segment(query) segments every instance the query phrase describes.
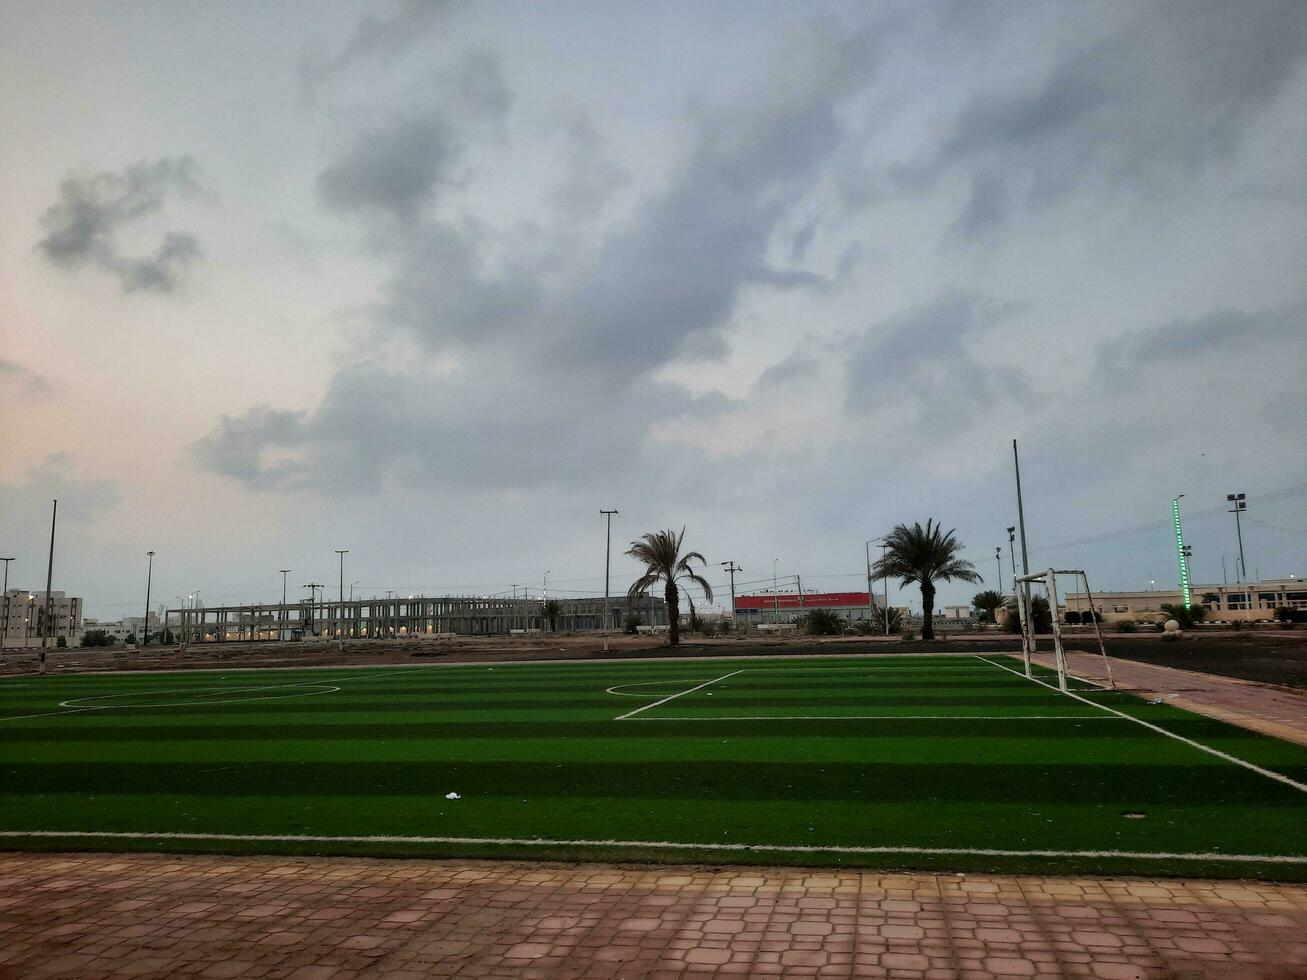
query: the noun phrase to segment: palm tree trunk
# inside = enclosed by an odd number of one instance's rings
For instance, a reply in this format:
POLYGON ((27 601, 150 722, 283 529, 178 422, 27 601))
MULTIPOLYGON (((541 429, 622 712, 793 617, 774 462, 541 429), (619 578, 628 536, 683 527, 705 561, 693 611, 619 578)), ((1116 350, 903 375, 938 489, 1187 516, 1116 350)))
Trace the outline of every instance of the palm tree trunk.
POLYGON ((933 584, 924 581, 921 587, 923 606, 923 617, 922 640, 934 640, 933 623, 933 618, 935 591, 933 584))
POLYGON ((665 600, 667 605, 669 617, 669 646, 679 646, 680 637, 679 616, 679 591, 674 582, 669 581, 665 591, 665 600))

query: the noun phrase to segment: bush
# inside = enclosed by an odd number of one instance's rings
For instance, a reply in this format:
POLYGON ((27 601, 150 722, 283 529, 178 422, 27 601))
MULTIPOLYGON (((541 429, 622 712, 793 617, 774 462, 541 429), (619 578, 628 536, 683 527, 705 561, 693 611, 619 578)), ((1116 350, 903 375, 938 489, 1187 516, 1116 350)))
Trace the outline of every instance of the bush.
POLYGON ((83 633, 81 644, 84 647, 104 647, 111 646, 115 643, 113 639, 105 630, 89 630, 83 633))
POLYGON ((631 614, 626 617, 623 622, 623 631, 628 634, 635 635, 638 633, 638 627, 644 624, 641 616, 635 614, 631 614))
POLYGON ((730 618, 720 620, 719 627, 720 631, 724 634, 730 633, 734 628, 734 624, 730 618))
POLYGON ((1191 629, 1205 617, 1207 611, 1205 607, 1198 605, 1193 605, 1186 607, 1180 604, 1164 604, 1160 607, 1169 619, 1175 619, 1183 630, 1191 629))
POLYGON ((705 637, 714 637, 717 633, 717 626, 713 621, 705 620, 700 620, 700 628, 699 632, 705 637))
POLYGON ((807 614, 804 619, 804 630, 810 635, 828 636, 843 634, 845 626, 844 620, 835 611, 828 609, 814 609, 807 614))
MULTIPOLYGON (((1052 617, 1047 599, 1041 596, 1032 596, 1028 614, 1032 619, 1035 633, 1049 633, 1052 628, 1052 617)), ((1005 625, 1009 632, 1020 633, 1020 618, 1016 610, 1012 609, 1006 618, 1005 625)))
POLYGON ((1077 625, 1081 623, 1081 615, 1079 611, 1070 610, 1065 613, 1065 622, 1069 625, 1077 625))
POLYGON ((63 649, 67 647, 67 638, 64 636, 57 636, 56 639, 56 649, 63 649))
MULTIPOLYGON (((883 635, 887 632, 885 628, 886 614, 885 610, 877 608, 869 619, 859 624, 858 630, 865 635, 883 635)), ((898 634, 902 629, 902 614, 897 608, 889 607, 888 612, 889 625, 888 634, 898 634)))
POLYGON ((1123 620, 1117 625, 1118 631, 1125 633, 1133 633, 1137 631, 1137 627, 1135 621, 1131 620, 1123 620))

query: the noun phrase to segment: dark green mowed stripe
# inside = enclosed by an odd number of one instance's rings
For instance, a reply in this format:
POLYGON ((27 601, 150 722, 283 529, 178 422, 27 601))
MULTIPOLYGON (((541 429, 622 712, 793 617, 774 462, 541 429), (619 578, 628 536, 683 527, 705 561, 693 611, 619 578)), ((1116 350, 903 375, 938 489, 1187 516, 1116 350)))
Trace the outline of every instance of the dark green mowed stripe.
MULTIPOLYGON (((211 796, 427 796, 450 785, 477 796, 590 795, 599 787, 608 798, 674 798, 688 800, 815 800, 901 802, 921 800, 1070 803, 1094 801, 1176 804, 1215 796, 1228 805, 1301 805, 1301 792, 1215 760, 1213 765, 972 765, 928 764, 868 765, 825 763, 812 765, 704 762, 559 764, 506 762, 250 763, 171 764, 159 763, 99 764, 56 763, 0 766, 0 785, 10 794, 172 794, 211 796)), ((1307 767, 1288 775, 1307 779, 1307 767)))

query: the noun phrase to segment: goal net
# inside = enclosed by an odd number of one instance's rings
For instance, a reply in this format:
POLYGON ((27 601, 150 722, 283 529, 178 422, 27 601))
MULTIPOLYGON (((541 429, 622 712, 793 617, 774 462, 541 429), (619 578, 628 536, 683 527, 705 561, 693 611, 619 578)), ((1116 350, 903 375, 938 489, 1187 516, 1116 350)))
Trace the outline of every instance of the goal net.
POLYGON ((1042 587, 1049 606, 1055 665, 1058 688, 1064 692, 1068 691, 1068 673, 1059 614, 1058 576, 1068 576, 1082 583, 1100 655, 1104 664, 1109 687, 1116 689, 1110 661, 1107 656, 1101 630, 1100 619, 1086 573, 1083 569, 1050 569, 1044 571, 1016 577, 1014 590, 1021 630, 1022 657, 1026 676, 1032 678, 1031 659, 1036 650, 1037 632, 1032 609, 1032 587, 1042 587))

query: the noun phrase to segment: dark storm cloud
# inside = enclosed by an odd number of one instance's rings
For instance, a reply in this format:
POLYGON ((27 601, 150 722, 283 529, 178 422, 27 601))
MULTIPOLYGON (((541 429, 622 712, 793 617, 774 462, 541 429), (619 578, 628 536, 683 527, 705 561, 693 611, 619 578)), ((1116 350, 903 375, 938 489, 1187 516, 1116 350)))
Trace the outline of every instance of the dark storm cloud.
POLYGON ((325 204, 334 209, 345 211, 373 209, 389 213, 400 221, 414 220, 432 201, 437 183, 446 178, 447 168, 460 152, 460 141, 450 126, 437 113, 429 112, 416 117, 405 118, 359 136, 343 158, 325 169, 318 177, 318 193, 325 204))
POLYGON ((303 81, 310 85, 319 84, 358 63, 385 62, 403 55, 443 25, 451 13, 464 5, 463 0, 400 0, 389 5, 390 13, 366 15, 359 20, 346 44, 336 55, 326 59, 306 59, 301 68, 303 81))
POLYGON ((0 398, 31 400, 43 398, 50 393, 51 385, 43 376, 11 360, 0 358, 0 398))
POLYGON ((946 174, 960 173, 971 185, 968 203, 953 229, 966 237, 980 237, 1005 224, 1016 207, 1039 207, 1088 184, 1114 193, 1124 187, 1164 194, 1202 169, 1228 157, 1263 110, 1275 100, 1307 56, 1307 6, 1296 0, 1256 0, 1236 5, 1213 0, 1191 4, 1154 3, 1143 8, 1122 8, 1129 16, 1109 37, 1068 51, 1035 87, 977 95, 959 114, 950 133, 928 159, 895 172, 901 187, 929 187, 946 174))
POLYGON ((872 327, 855 340, 847 360, 846 407, 851 414, 865 415, 890 406, 908 409, 922 430, 934 434, 946 428, 964 429, 971 427, 978 416, 992 412, 1005 400, 1028 397, 1031 389, 1024 373, 1007 365, 982 363, 968 350, 967 343, 983 335, 1000 317, 1002 312, 969 293, 949 290, 928 303, 872 327))
POLYGON ((117 275, 124 291, 170 292, 177 287, 184 272, 202 256, 198 239, 185 232, 167 232, 156 249, 145 255, 124 255, 118 239, 122 229, 162 212, 168 196, 196 196, 203 193, 197 164, 190 156, 133 164, 120 173, 104 172, 87 177, 68 177, 61 183, 59 200, 44 213, 42 221, 47 233, 38 246, 49 261, 62 268, 94 267, 117 275))

